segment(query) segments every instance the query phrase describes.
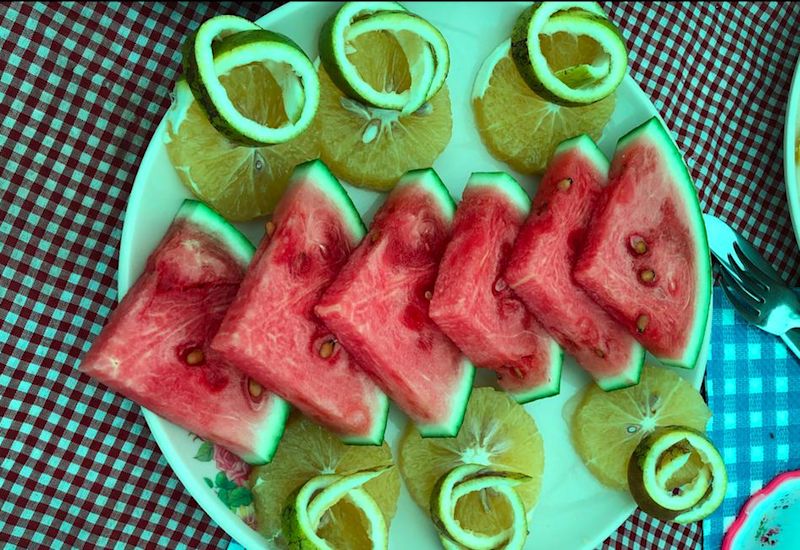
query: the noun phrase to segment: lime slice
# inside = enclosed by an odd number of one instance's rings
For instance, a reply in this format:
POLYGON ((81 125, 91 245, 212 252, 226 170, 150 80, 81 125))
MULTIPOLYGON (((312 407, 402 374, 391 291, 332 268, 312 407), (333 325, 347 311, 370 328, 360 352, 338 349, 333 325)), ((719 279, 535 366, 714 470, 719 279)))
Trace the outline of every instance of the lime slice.
POLYGON ((243 145, 256 146, 286 142, 301 134, 312 122, 319 105, 319 81, 313 64, 298 45, 286 36, 263 29, 243 18, 226 15, 207 20, 188 38, 183 47, 183 66, 185 78, 193 94, 215 128, 233 142, 243 145), (252 63, 261 63, 267 67, 281 87, 287 119, 283 124, 273 127, 263 122, 246 117, 236 107, 220 81, 220 77, 234 69, 252 63))
POLYGON ((658 429, 641 441, 634 452, 628 466, 628 482, 632 495, 641 509, 658 519, 680 523, 691 523, 705 518, 718 508, 725 494, 727 485, 727 474, 722 458, 712 442, 701 433, 693 429, 679 426, 668 426, 658 429), (684 469, 694 472, 691 476, 680 475, 684 469))
POLYGON ((463 546, 475 550, 490 550, 501 545, 508 550, 522 548, 528 533, 525 506, 514 488, 531 478, 521 473, 509 471, 494 471, 477 464, 466 464, 455 468, 440 479, 432 495, 431 516, 442 534, 442 540, 454 543, 455 547, 463 546), (512 515, 512 521, 510 527, 492 535, 475 532, 464 526, 455 518, 456 506, 459 500, 472 493, 479 493, 489 491, 502 496, 508 501, 512 515))
POLYGON ((307 550, 333 550, 332 546, 316 533, 325 513, 342 499, 346 499, 361 512, 367 521, 368 536, 374 550, 388 550, 388 530, 382 511, 374 499, 364 490, 360 486, 384 472, 386 468, 367 472, 360 472, 351 476, 325 475, 316 476, 307 482, 290 499, 282 514, 283 532, 290 549, 307 550))
POLYGON ((449 72, 450 58, 447 43, 442 34, 432 25, 421 17, 408 13, 401 5, 391 2, 348 2, 324 25, 320 34, 319 49, 321 61, 326 71, 338 88, 350 97, 372 106, 385 109, 400 110, 405 114, 414 112, 441 89, 449 72), (411 74, 411 86, 406 90, 378 89, 366 80, 348 56, 356 52, 354 42, 358 37, 370 32, 387 32, 396 37, 406 56, 411 74))
POLYGON ((516 21, 512 34, 512 57, 520 74, 531 89, 545 99, 554 103, 571 106, 594 103, 610 95, 621 83, 627 67, 627 51, 625 42, 616 26, 607 19, 601 7, 596 2, 543 2, 534 4, 523 12, 516 21), (603 53, 595 59, 556 71, 552 70, 541 44, 542 37, 551 37, 559 34, 588 38, 597 43, 603 53))

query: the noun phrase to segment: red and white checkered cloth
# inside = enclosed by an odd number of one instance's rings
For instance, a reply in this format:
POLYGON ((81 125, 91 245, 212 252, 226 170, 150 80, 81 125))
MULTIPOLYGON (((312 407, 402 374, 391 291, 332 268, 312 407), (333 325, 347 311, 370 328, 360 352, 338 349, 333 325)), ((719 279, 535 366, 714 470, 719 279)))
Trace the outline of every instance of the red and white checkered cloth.
MULTIPOLYGON (((168 95, 179 69, 181 42, 187 31, 214 14, 236 13, 254 20, 270 8, 268 3, 163 4, 153 3, 0 3, 0 360, 0 543, 7 547, 217 547, 227 545, 227 535, 199 509, 174 476, 149 434, 137 406, 80 374, 74 367, 116 303, 116 265, 123 214, 137 168, 152 133, 169 105, 168 95)), ((699 187, 704 208, 730 221, 796 283, 800 274, 797 251, 784 198, 780 147, 785 98, 800 44, 798 4, 639 4, 605 5, 628 39, 632 75, 649 95, 676 135, 699 187)), ((701 528, 666 524, 636 513, 604 545, 610 548, 699 548, 701 528)))

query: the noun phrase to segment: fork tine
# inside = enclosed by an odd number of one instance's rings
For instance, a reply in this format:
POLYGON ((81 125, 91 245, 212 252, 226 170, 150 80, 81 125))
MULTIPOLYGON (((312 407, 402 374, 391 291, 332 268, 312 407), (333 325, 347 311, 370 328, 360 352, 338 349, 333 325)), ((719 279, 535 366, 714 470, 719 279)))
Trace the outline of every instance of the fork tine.
POLYGON ((728 270, 724 268, 720 270, 721 278, 721 286, 726 295, 731 302, 749 322, 756 324, 760 316, 760 310, 758 307, 759 303, 754 300, 733 277, 728 270))
POLYGON ((775 283, 784 284, 783 281, 771 265, 766 262, 759 254, 753 254, 745 247, 740 246, 738 242, 734 242, 733 247, 741 264, 745 270, 751 270, 766 279, 775 283))
POLYGON ((767 292, 770 290, 770 286, 762 280, 752 275, 747 269, 740 265, 739 261, 731 255, 729 255, 728 259, 731 266, 730 274, 735 276, 740 284, 749 291, 750 294, 761 299, 759 300, 763 302, 763 296, 757 296, 755 290, 760 290, 762 294, 767 292))

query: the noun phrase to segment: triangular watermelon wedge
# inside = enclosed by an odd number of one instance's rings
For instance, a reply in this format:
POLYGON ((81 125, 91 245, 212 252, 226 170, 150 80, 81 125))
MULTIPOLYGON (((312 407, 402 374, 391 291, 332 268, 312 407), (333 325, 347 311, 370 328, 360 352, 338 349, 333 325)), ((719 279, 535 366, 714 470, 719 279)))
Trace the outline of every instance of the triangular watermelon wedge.
POLYGON ((271 236, 267 235, 262 241, 240 289, 212 343, 212 349, 220 356, 294 405, 310 418, 342 436, 349 444, 382 444, 388 414, 388 399, 316 316, 313 309, 323 292, 338 274, 351 252, 362 239, 365 229, 357 211, 342 186, 321 161, 315 160, 297 166, 270 223, 271 236))
POLYGON ((620 139, 611 165, 609 185, 604 191, 574 272, 574 279, 657 358, 663 363, 688 368, 694 367, 705 336, 711 293, 711 264, 707 238, 696 191, 680 153, 659 119, 652 118, 620 139))
POLYGON ((559 393, 563 352, 503 280, 503 273, 515 239, 530 209, 530 199, 514 178, 503 172, 476 172, 470 176, 457 209, 452 236, 439 267, 435 288, 430 304, 430 317, 476 365, 496 371, 499 385, 521 404, 559 393))
POLYGON ((254 250, 249 241, 215 212, 198 201, 185 200, 160 244, 148 259, 144 272, 126 294, 80 364, 80 370, 157 414, 203 438, 226 447, 250 463, 265 463, 271 459, 279 442, 288 413, 288 405, 277 396, 271 395, 241 372, 210 356, 208 345, 238 289, 254 250))
POLYGON ((607 183, 608 161, 589 136, 583 135, 563 142, 557 148, 540 183, 532 204, 530 213, 515 242, 505 274, 506 281, 550 334, 606 391, 638 383, 645 355, 644 350, 630 334, 587 295, 572 279, 571 274, 577 251, 587 234, 587 228, 601 190, 607 183))
POLYGON ((472 388, 475 367, 429 318, 429 300, 434 287, 438 266, 451 231, 455 206, 447 190, 433 169, 413 170, 403 176, 375 215, 369 232, 314 310, 387 394, 416 424, 423 437, 454 437, 460 428, 472 388))

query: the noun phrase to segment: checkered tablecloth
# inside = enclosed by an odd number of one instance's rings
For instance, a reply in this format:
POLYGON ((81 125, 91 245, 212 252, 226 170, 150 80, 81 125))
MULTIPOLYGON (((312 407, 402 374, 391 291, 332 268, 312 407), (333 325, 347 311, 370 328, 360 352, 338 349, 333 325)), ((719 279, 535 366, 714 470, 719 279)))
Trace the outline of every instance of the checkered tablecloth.
MULTIPOLYGON (((254 19, 269 9, 269 3, 162 4, 154 3, 42 3, 2 2, 0 6, 0 321, 0 542, 3 547, 224 547, 229 542, 224 532, 200 510, 175 477, 153 441, 136 405, 80 374, 75 367, 116 302, 117 254, 125 206, 139 162, 151 135, 169 105, 168 95, 179 68, 179 46, 187 31, 211 15, 233 12, 254 19)), ((800 4, 626 4, 605 5, 628 39, 631 72, 672 128, 698 184, 704 208, 730 221, 796 283, 800 264, 785 204, 781 168, 781 139, 784 104, 800 41, 800 4)), ((613 548, 692 548, 700 545, 700 526, 681 527, 661 523, 636 513, 604 545, 613 548)))

